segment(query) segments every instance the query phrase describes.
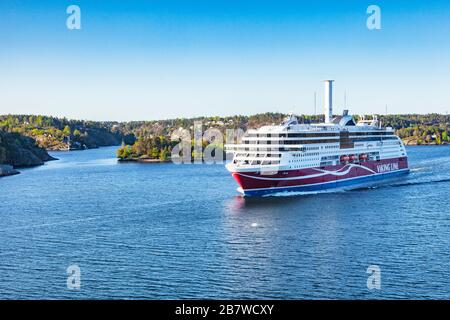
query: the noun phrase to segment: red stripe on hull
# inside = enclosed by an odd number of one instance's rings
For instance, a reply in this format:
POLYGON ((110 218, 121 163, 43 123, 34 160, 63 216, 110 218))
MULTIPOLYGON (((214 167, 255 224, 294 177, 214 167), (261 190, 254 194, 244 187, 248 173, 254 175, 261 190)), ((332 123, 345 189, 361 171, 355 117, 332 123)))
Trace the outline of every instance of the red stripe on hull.
POLYGON ((351 178, 367 176, 375 174, 393 172, 406 169, 408 168, 407 157, 402 158, 396 158, 376 161, 358 162, 333 166, 288 170, 279 171, 275 173, 270 174, 261 173, 256 171, 252 172, 233 172, 232 175, 235 179, 242 189, 276 188, 285 187, 302 186, 312 184, 317 184, 342 180, 351 178))

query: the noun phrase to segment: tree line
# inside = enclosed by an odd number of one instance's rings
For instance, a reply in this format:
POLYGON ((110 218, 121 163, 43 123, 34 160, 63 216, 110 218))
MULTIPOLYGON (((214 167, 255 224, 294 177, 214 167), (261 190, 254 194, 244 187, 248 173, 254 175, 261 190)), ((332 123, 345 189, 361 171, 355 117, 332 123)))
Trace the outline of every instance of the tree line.
MULTIPOLYGON (((281 113, 263 113, 249 116, 239 115, 224 117, 208 117, 180 118, 164 120, 122 122, 74 120, 38 115, 0 115, 0 131, 14 133, 29 137, 35 140, 37 145, 48 150, 93 148, 101 146, 122 145, 116 155, 123 159, 145 157, 153 159, 167 160, 170 156, 172 149, 179 142, 170 140, 171 133, 181 128, 193 131, 194 122, 201 121, 204 130, 208 128, 216 128, 223 133, 228 129, 240 129, 244 131, 258 128, 264 125, 272 125, 281 123, 287 114, 281 113)), ((450 116, 441 114, 404 114, 402 115, 377 115, 383 126, 389 126, 395 129, 396 133, 408 144, 445 144, 450 143, 450 116)), ((324 115, 297 115, 298 122, 306 124, 324 122, 324 115)), ((360 117, 355 116, 357 121, 360 117)))

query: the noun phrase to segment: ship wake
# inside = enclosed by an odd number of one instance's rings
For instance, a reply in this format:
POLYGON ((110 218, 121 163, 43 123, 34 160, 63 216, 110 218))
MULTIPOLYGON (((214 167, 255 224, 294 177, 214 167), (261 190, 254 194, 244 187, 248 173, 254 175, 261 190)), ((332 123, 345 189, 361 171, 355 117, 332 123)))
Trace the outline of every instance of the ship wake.
POLYGON ((424 180, 410 181, 396 183, 384 184, 354 188, 348 191, 356 191, 367 190, 376 189, 387 188, 404 187, 416 185, 425 185, 439 183, 443 183, 450 182, 450 178, 445 178, 441 179, 424 180))

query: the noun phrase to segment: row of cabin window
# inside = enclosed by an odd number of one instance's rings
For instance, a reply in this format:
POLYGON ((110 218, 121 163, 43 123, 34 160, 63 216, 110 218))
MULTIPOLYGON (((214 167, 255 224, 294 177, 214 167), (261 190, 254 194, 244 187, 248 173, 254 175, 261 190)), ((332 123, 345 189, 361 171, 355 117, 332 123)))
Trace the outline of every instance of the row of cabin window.
POLYGON ((246 140, 245 139, 244 144, 270 145, 291 145, 314 144, 335 143, 339 143, 339 141, 354 142, 375 142, 391 140, 399 140, 395 135, 390 137, 370 138, 353 138, 349 137, 349 138, 345 137, 345 138, 339 140, 335 139, 307 140, 280 140, 276 141, 268 140, 256 140, 252 141, 246 140))
POLYGON ((316 161, 320 159, 318 158, 314 158, 312 159, 305 159, 293 160, 289 160, 289 163, 304 162, 316 161))
POLYGON ((292 154, 292 156, 297 157, 306 157, 313 156, 317 156, 321 153, 307 153, 303 154, 292 154))
MULTIPOLYGON (((276 137, 283 138, 290 138, 313 137, 320 137, 335 136, 339 136, 342 134, 339 132, 323 132, 319 133, 280 133, 270 134, 272 133, 262 134, 249 134, 245 137, 260 138, 266 138, 264 137, 271 138, 271 137, 278 138, 276 137)), ((346 135, 347 133, 353 136, 358 136, 379 135, 392 135, 393 133, 388 131, 366 132, 352 132, 344 131, 346 135)))

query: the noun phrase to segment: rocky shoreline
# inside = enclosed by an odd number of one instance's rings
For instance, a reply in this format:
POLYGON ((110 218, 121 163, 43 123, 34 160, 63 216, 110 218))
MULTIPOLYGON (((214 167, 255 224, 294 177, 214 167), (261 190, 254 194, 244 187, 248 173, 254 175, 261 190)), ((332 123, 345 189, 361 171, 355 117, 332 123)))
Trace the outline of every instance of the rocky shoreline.
POLYGON ((435 142, 425 142, 417 143, 419 142, 415 139, 403 139, 403 144, 404 142, 405 146, 445 146, 450 144, 446 142, 442 142, 441 144, 439 144, 435 142))
POLYGON ((36 141, 32 138, 21 135, 17 133, 5 132, 0 131, 0 154, 1 176, 16 174, 18 173, 17 168, 39 166, 37 165, 42 165, 47 161, 57 160, 57 159, 49 155, 46 150, 36 145, 36 141))
POLYGON ((7 165, 0 165, 0 177, 2 177, 14 175, 21 173, 12 167, 14 166, 7 165))
POLYGON ((118 162, 129 162, 148 163, 167 163, 172 161, 169 159, 163 160, 159 159, 141 158, 123 158, 125 159, 120 158, 119 157, 118 162))

